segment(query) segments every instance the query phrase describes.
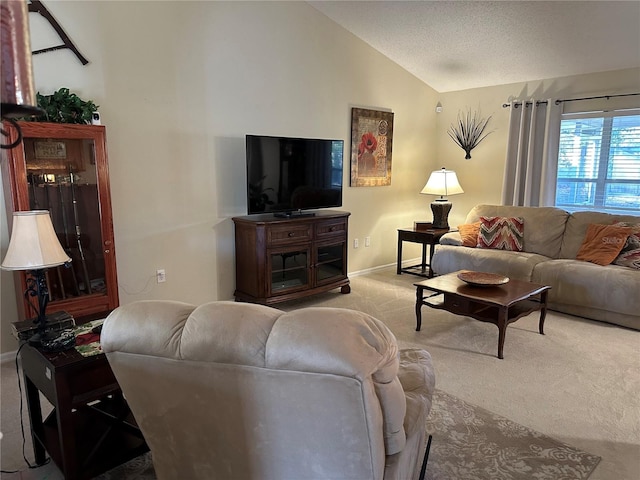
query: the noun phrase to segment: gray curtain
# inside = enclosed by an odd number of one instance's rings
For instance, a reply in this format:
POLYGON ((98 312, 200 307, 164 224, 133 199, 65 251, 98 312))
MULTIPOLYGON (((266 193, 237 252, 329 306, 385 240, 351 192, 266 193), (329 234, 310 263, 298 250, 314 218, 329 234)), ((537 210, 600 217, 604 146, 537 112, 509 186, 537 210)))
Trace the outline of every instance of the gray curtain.
POLYGON ((529 100, 512 100, 510 107, 510 122, 502 194, 502 204, 518 206, 553 206, 555 202, 555 195, 559 133, 560 129, 561 106, 556 105, 554 100, 537 101, 532 99, 529 100))

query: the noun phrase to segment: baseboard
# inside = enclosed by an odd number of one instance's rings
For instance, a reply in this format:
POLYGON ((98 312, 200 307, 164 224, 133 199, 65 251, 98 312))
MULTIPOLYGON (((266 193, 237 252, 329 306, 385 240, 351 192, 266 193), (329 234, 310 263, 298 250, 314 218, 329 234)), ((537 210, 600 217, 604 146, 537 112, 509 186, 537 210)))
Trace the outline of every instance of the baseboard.
MULTIPOLYGON (((370 273, 390 267, 396 267, 397 263, 395 262, 384 265, 377 266, 366 269, 361 270, 347 273, 349 277, 355 277, 363 275, 370 273)), ((402 267, 407 266, 414 265, 421 262, 421 258, 418 258, 406 260, 402 262, 402 267)))
MULTIPOLYGON (((355 277, 363 275, 384 269, 391 267, 396 267, 398 263, 394 262, 389 264, 381 265, 377 266, 366 269, 361 270, 347 273, 349 277, 355 277)), ((413 265, 421 261, 421 257, 417 257, 413 259, 404 260, 402 263, 402 267, 413 265)))

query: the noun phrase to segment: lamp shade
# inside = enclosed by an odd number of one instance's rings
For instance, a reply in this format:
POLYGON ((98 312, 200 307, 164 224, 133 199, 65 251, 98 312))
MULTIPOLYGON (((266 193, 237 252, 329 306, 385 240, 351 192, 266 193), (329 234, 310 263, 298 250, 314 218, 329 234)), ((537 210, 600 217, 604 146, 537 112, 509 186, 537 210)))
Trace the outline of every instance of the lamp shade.
POLYGON ((1 265, 4 270, 36 270, 61 265, 72 260, 64 251, 57 237, 48 211, 43 210, 13 212, 13 227, 9 244, 6 255, 1 265))
POLYGON ((443 197, 450 195, 459 194, 464 192, 458 181, 455 171, 447 170, 443 167, 442 169, 432 172, 426 184, 420 193, 425 194, 439 195, 443 197))

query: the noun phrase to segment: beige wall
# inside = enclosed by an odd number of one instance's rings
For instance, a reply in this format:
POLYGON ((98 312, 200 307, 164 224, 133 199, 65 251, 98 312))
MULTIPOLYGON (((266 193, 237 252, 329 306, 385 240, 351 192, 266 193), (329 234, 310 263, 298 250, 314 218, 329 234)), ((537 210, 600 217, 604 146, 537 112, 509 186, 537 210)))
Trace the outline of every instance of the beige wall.
MULTIPOLYGON (((234 243, 232 216, 246 214, 244 135, 248 133, 345 139, 345 161, 343 210, 351 211, 350 238, 360 237, 360 249, 349 249, 349 271, 357 271, 395 261, 396 229, 424 217, 425 198, 418 194, 434 161, 436 92, 303 2, 55 2, 46 4, 90 63, 83 67, 69 51, 34 56, 34 73, 37 90, 46 95, 63 86, 98 104, 107 136, 121 304, 140 299, 167 298, 196 303, 232 298, 234 287, 234 243), (388 187, 349 188, 350 107, 387 109, 395 113, 392 184, 388 187), (156 284, 155 270, 165 268, 167 283, 156 284), (364 248, 363 237, 371 236, 371 247, 364 248)), ((10 324, 15 318, 15 297, 10 273, 2 272, 2 352, 15 350, 16 344, 10 334, 10 324)), ((45 25, 32 22, 33 49, 43 47, 45 25)), ((2 211, 2 255, 8 242, 3 206, 2 211)))
MULTIPOLYGON (((431 170, 446 166, 457 171, 465 193, 451 198, 454 204, 450 223, 455 226, 476 202, 499 202, 506 143, 508 111, 501 106, 509 97, 522 95, 567 96, 638 90, 638 70, 439 94, 303 2, 53 2, 46 5, 91 63, 83 67, 68 50, 34 56, 35 86, 45 95, 63 86, 98 104, 107 135, 121 304, 141 299, 166 298, 196 303, 232 298, 234 286, 234 256, 232 216, 246 214, 244 158, 244 135, 248 133, 345 139, 344 210, 350 211, 349 272, 355 272, 396 262, 396 229, 432 217, 428 205, 433 198, 419 194, 431 170), (390 187, 349 188, 350 108, 356 106, 394 111, 393 179, 390 187), (494 114, 493 133, 464 161, 464 154, 445 133, 460 109, 480 107, 483 114, 494 114), (165 268, 168 282, 156 285, 155 269, 165 268), (352 239, 360 238, 360 249, 352 249, 352 239), (363 237, 371 236, 371 247, 364 248, 363 237), (443 104, 443 113, 434 113, 438 101, 443 104)), ((10 324, 16 317, 15 297, 11 273, 2 272, 0 352, 11 352, 17 346, 10 334, 10 324)), ((37 18, 31 22, 33 48, 47 47, 48 27, 37 18)), ((2 257, 9 241, 3 203, 0 213, 2 257)), ((418 246, 408 245, 405 258, 419 256, 418 246)))
MULTIPOLYGON (((456 172, 465 193, 450 197, 453 207, 449 217, 450 225, 455 226, 464 221, 467 212, 478 203, 499 204, 501 200, 502 183, 508 133, 509 109, 501 106, 512 98, 558 99, 577 98, 601 95, 640 92, 640 69, 625 70, 551 79, 445 93, 437 97, 444 110, 437 117, 436 150, 436 162, 456 172), (456 121, 458 112, 465 112, 469 109, 481 112, 483 117, 493 115, 487 130, 494 130, 471 154, 471 160, 464 160, 465 153, 446 135, 450 125, 456 121)), ((637 97, 631 97, 627 101, 638 103, 637 97)))

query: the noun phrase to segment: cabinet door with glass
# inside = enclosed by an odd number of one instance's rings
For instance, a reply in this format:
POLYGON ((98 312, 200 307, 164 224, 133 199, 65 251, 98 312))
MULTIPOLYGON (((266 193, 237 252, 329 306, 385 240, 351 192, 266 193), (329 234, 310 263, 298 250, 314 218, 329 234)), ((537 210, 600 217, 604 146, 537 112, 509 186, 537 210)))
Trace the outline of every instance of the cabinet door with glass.
POLYGON ((333 242, 325 242, 321 244, 316 244, 315 255, 316 253, 315 266, 315 284, 320 285, 346 278, 346 241, 335 241, 333 242))
POLYGON ((308 246, 298 246, 298 247, 273 250, 268 251, 268 258, 267 271, 270 272, 270 282, 268 286, 267 296, 278 295, 306 289, 310 288, 310 251, 308 246))
MULTIPOLYGON (((118 306, 118 294, 114 237, 112 220, 105 126, 28 122, 18 122, 24 139, 15 149, 7 150, 3 163, 4 192, 7 197, 8 221, 11 226, 11 211, 48 210, 61 244, 73 261, 68 265, 47 269, 46 278, 50 297, 47 312, 65 310, 77 318, 105 313, 118 306)), ((26 287, 26 273, 20 271, 16 276, 16 290, 20 296, 19 307, 21 318, 35 317, 35 312, 22 294, 26 287)), ((4 123, 12 141, 18 138, 17 130, 4 123)))

